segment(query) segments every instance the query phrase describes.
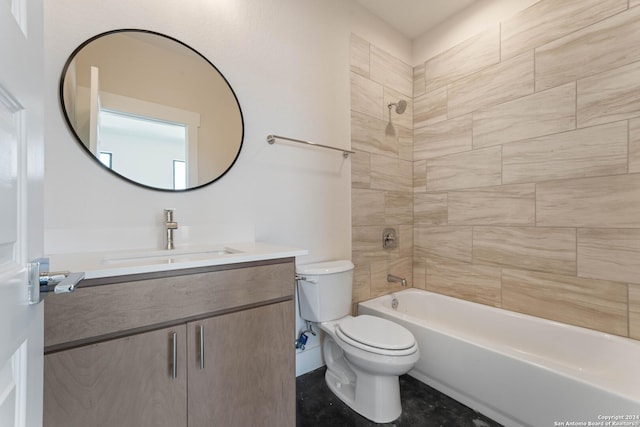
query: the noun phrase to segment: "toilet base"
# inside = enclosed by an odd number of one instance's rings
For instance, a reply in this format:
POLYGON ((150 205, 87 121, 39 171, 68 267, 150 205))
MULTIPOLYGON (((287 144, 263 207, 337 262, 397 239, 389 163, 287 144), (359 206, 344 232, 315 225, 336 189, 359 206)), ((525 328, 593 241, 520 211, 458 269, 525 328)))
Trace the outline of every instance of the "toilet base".
POLYGON ((378 423, 389 423, 399 418, 402 412, 400 397, 399 380, 398 376, 386 377, 379 377, 367 375, 366 377, 358 376, 358 385, 351 383, 343 384, 337 376, 327 369, 325 376, 325 380, 330 390, 342 401, 359 414, 372 421, 378 423))
POLYGON ((346 360, 344 353, 332 338, 326 336, 323 351, 327 365, 327 370, 325 376, 326 383, 331 391, 348 406, 361 415, 377 423, 386 423, 394 421, 400 416, 402 411, 400 398, 399 377, 395 375, 374 374, 364 370, 346 360))

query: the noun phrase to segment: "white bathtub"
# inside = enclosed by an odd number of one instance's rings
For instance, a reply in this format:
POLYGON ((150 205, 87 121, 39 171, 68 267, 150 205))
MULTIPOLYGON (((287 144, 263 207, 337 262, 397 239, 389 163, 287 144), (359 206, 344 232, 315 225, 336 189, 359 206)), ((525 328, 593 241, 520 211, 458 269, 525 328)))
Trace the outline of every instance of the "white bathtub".
POLYGON ((416 289, 407 290, 359 303, 359 314, 369 314, 389 319, 404 326, 414 334, 419 345, 421 357, 410 375, 506 426, 564 426, 577 425, 640 426, 640 342, 453 298, 416 289), (394 296, 398 302, 397 310, 391 309, 394 296))

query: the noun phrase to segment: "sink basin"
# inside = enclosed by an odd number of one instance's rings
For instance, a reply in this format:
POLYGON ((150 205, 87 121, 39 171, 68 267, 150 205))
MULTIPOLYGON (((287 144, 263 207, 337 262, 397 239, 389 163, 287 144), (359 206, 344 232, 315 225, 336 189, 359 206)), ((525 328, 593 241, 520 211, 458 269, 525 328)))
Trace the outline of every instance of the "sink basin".
POLYGON ((242 251, 227 247, 219 248, 195 249, 162 250, 142 251, 124 253, 119 253, 105 256, 102 261, 104 264, 136 262, 142 263, 149 262, 174 262, 201 259, 222 257, 227 255, 243 253, 242 251))

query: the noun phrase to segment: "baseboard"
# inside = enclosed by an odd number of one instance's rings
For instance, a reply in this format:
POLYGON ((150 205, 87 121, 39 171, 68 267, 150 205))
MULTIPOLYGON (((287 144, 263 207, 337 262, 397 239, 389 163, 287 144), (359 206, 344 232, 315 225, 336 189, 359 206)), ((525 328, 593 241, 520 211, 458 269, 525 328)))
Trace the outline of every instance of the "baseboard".
POLYGON ((320 344, 309 347, 305 348, 305 350, 296 350, 296 376, 302 375, 312 371, 324 365, 321 348, 320 344))

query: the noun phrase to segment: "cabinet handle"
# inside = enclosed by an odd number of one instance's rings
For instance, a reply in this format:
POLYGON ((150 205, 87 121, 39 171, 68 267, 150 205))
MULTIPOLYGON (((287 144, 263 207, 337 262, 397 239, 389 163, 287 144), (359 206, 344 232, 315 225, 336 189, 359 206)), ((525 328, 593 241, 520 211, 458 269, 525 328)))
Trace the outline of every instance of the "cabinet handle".
POLYGON ((200 369, 204 369, 205 368, 205 364, 204 360, 205 356, 204 335, 204 328, 201 324, 199 327, 200 355, 200 369))
POLYGON ((171 336, 172 340, 172 362, 171 375, 173 379, 177 379, 177 334, 176 332, 172 332, 171 336))

